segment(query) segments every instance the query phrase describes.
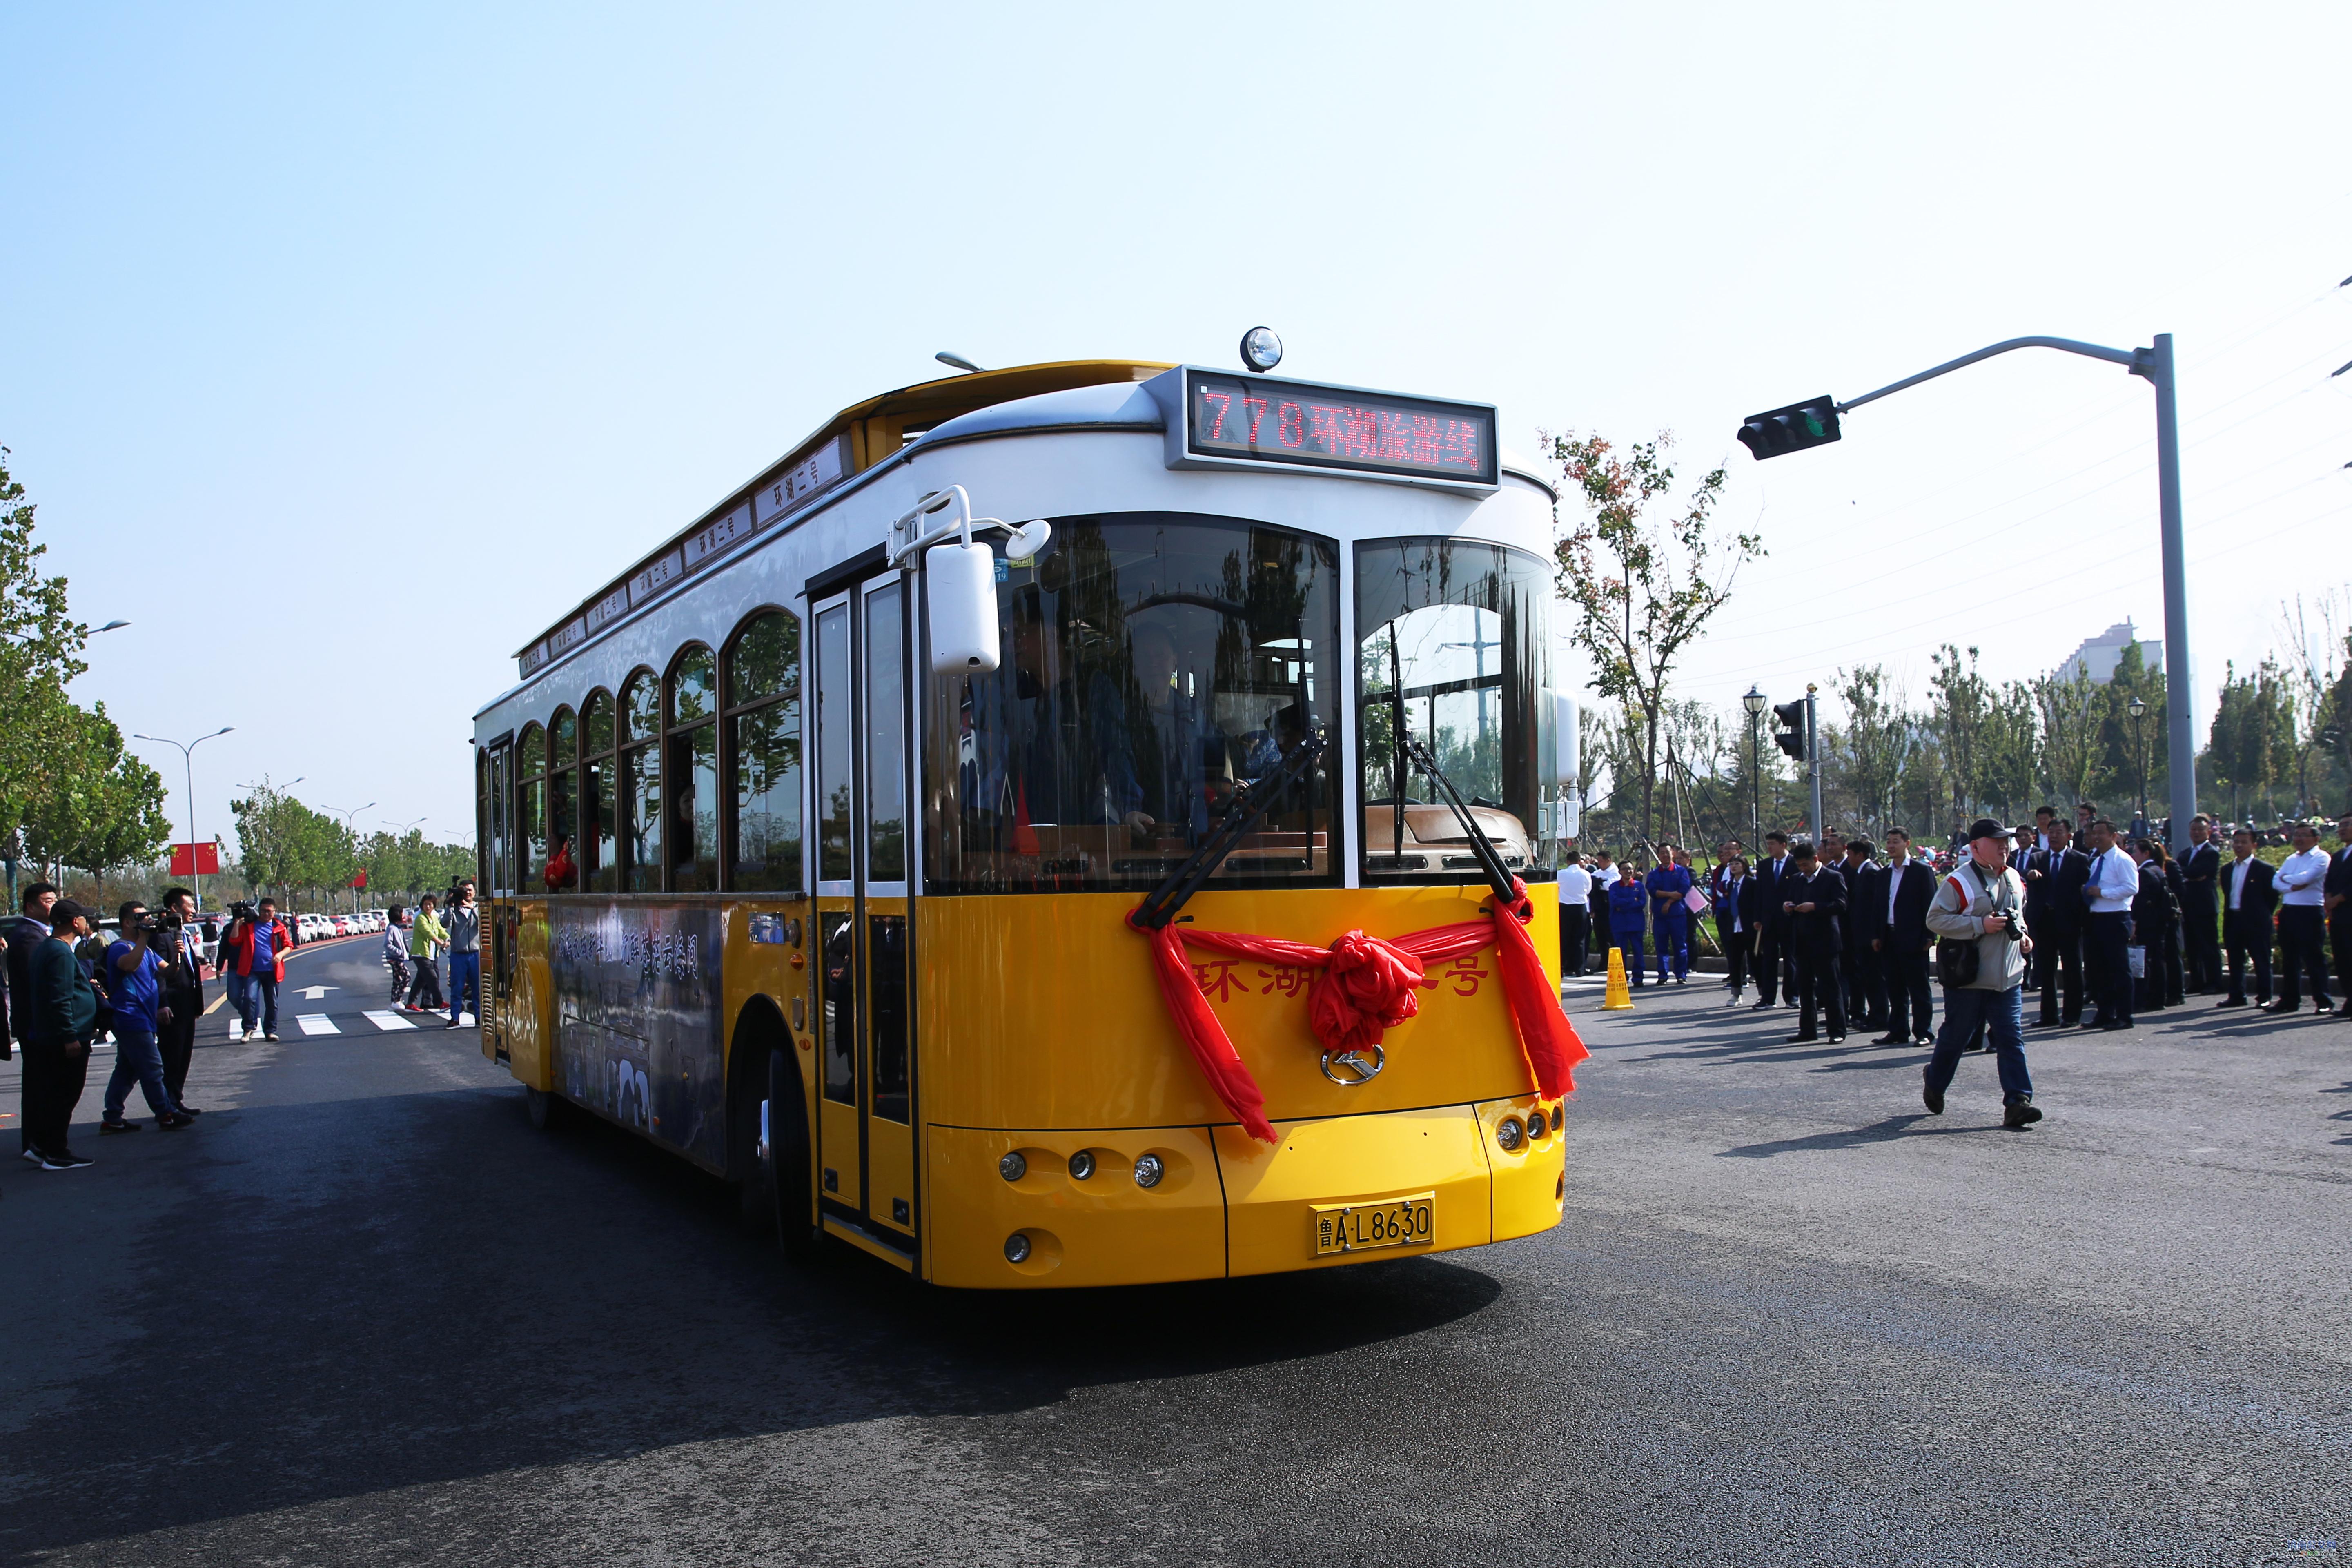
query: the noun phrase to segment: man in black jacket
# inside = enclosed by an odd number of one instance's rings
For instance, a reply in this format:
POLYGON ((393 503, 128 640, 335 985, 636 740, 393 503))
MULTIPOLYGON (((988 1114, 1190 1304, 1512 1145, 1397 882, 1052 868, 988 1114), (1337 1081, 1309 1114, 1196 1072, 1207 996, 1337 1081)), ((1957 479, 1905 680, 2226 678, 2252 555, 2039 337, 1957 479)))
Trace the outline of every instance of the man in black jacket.
POLYGON ((71 1115, 84 1089, 89 1058, 89 1043, 98 1014, 98 996, 75 953, 74 946, 90 931, 84 911, 71 901, 58 900, 49 911, 50 936, 32 945, 27 963, 29 1016, 23 1020, 27 1070, 21 1098, 21 1120, 36 1161, 43 1170, 70 1170, 92 1163, 70 1152, 67 1140, 71 1115))
POLYGON ((1848 840, 1843 862, 1836 868, 1845 880, 1850 909, 1843 925, 1842 956, 1846 1012, 1849 1022, 1855 1026, 1885 1026, 1887 1009, 1886 990, 1872 944, 1872 894, 1881 871, 1874 858, 1874 847, 1866 837, 1848 840))
POLYGON ((1811 843, 1800 843, 1792 852, 1790 873, 1780 883, 1780 908, 1788 924, 1788 948, 1794 961, 1801 1011, 1799 1032, 1788 1039, 1790 1044, 1815 1040, 1817 1011, 1832 1043, 1844 1040, 1847 1023, 1840 969, 1843 919, 1847 910, 1847 889, 1838 870, 1819 864, 1811 843))
POLYGON ((2021 873, 2026 886, 2026 921, 2035 943, 2032 958, 2036 972, 2041 997, 2039 1027, 2074 1026, 2079 1024, 2084 1005, 2084 888, 2089 869, 2089 858, 2073 845, 2072 828, 2063 820, 2053 819, 2049 828, 2050 847, 2032 855, 2021 873))
POLYGON ((2187 990, 2200 994, 2221 990, 2222 958, 2219 938, 2218 881, 2223 861, 2210 816, 2201 813, 2192 817, 2189 825, 2190 847, 2180 856, 2181 896, 2187 990))
POLYGON ((1928 956, 1935 940, 1926 926, 1926 914, 1937 890, 1937 877, 1926 861, 1913 858, 1911 837, 1904 827, 1890 827, 1886 834, 1887 864, 1873 881, 1866 894, 1870 907, 1866 915, 1857 911, 1854 918, 1869 921, 1870 944, 1883 976, 1888 1003, 1887 1032, 1874 1042, 1881 1045, 1934 1045, 1928 956))
POLYGON ((1754 867, 1760 911, 1756 933, 1753 966, 1759 994, 1755 1009, 1770 1009, 1785 985, 1788 1005, 1797 1006, 1799 1000, 1789 946, 1790 923, 1783 910, 1782 887, 1792 869, 1788 834, 1775 828, 1765 835, 1765 854, 1754 867))
MULTIPOLYGON (((60 893, 55 884, 38 880, 26 887, 21 895, 22 914, 7 921, 5 961, 12 1041, 22 1047, 31 1021, 30 961, 49 935, 48 916, 60 893)), ((26 1097, 37 1096, 39 1074, 47 1058, 37 1064, 29 1054, 26 1056, 19 1094, 26 1097)), ((20 1113, 20 1147, 26 1161, 37 1161, 38 1156, 20 1113)))
POLYGON ((202 972, 203 950, 194 895, 185 888, 167 889, 163 902, 169 921, 150 938, 150 944, 163 964, 163 1002, 173 1016, 159 1028, 158 1046, 163 1061, 165 1085, 173 1103, 185 1107, 183 1090, 192 1058, 194 1029, 205 1007, 202 972))
POLYGON ((2272 994, 2272 955, 2274 935, 2273 912, 2277 902, 2273 867, 2255 855, 2256 840, 2252 829, 2240 828, 2231 836, 2232 862, 2220 875, 2218 886, 2227 960, 2228 994, 2216 1005, 2227 1009, 2249 1005, 2244 984, 2247 958, 2252 955, 2258 1004, 2269 1004, 2272 994))

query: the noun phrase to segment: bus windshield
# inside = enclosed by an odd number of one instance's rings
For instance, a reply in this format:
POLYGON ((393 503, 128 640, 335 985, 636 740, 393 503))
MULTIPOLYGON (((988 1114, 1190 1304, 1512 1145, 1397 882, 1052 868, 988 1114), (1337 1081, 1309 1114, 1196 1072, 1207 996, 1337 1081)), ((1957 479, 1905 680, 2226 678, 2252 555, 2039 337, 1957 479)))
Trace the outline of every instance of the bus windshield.
MULTIPOLYGON (((1208 837, 1243 784, 1272 775, 1306 738, 1332 721, 1338 630, 1337 548, 1331 541, 1247 521, 1170 511, 1054 518, 1051 543, 1033 559, 1002 564, 997 591, 1003 664, 987 677, 936 677, 927 710, 926 854, 928 886, 934 892, 1147 889, 1158 884, 1208 837)), ((1286 791, 1217 870, 1220 884, 1334 883, 1335 775, 1320 760, 1286 791)))
POLYGON ((1540 705, 1548 661, 1547 606, 1552 593, 1551 572, 1538 557, 1492 544, 1450 538, 1370 542, 1358 547, 1356 581, 1360 725, 1363 789, 1363 868, 1368 877, 1459 878, 1477 868, 1472 844, 1443 798, 1402 756, 1399 731, 1427 748, 1515 872, 1528 876, 1549 866, 1548 847, 1531 830, 1538 825, 1543 748, 1551 741, 1540 705))

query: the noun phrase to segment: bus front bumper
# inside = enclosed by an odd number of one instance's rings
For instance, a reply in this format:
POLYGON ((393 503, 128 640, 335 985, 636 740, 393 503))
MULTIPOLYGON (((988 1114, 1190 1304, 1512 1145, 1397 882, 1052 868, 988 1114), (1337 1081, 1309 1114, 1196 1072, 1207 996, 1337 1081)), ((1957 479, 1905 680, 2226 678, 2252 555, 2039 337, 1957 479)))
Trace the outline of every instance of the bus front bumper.
POLYGON ((1559 1222, 1565 1167, 1557 1105, 1520 1097, 1464 1105, 1275 1123, 1281 1142, 1267 1146, 1234 1127, 1034 1131, 929 1127, 925 1204, 928 1277, 947 1287, 1013 1289, 1154 1283, 1327 1268, 1472 1247, 1547 1229, 1559 1222), (1428 1234, 1391 1240, 1380 1230, 1417 1199, 1428 1200, 1428 1234), (1357 1213, 1376 1219, 1372 1244, 1331 1251, 1334 1220, 1344 1229, 1357 1213), (1529 1112, 1539 1110, 1544 1132, 1528 1137, 1529 1112), (1515 1142, 1503 1133, 1507 1119, 1521 1132, 1515 1142))

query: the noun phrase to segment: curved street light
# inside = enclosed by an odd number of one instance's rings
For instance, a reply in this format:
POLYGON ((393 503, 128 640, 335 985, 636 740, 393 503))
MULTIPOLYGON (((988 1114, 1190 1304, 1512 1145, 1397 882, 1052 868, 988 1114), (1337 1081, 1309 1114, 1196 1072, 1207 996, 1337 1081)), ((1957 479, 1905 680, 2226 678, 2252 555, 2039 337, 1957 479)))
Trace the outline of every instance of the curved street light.
MULTIPOLYGON (((192 877, 197 907, 202 908, 200 871, 196 871, 197 838, 194 796, 193 787, 192 751, 205 741, 232 732, 234 726, 224 726, 218 730, 185 743, 167 738, 135 733, 132 738, 155 743, 173 744, 183 751, 188 808, 190 815, 190 839, 192 877)), ((110 630, 129 623, 118 621, 98 630, 110 630)))

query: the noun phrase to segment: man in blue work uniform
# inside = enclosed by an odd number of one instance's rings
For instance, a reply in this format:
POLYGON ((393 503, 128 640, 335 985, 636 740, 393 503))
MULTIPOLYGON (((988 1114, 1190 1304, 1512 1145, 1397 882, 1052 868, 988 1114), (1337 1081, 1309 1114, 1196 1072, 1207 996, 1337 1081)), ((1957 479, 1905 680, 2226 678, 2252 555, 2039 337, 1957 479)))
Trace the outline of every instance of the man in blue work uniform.
POLYGON ((1643 940, 1647 920, 1647 900, 1643 880, 1629 872, 1609 886, 1608 895, 1611 945, 1623 951, 1623 969, 1632 986, 1638 987, 1643 985, 1643 940))
POLYGON ((1689 964, 1689 934, 1690 911, 1683 900, 1695 885, 1690 868, 1677 862, 1675 845, 1666 843, 1660 846, 1661 864, 1647 873, 1643 882, 1648 898, 1655 939, 1661 985, 1667 982, 1671 960, 1672 977, 1676 984, 1686 984, 1689 964))

